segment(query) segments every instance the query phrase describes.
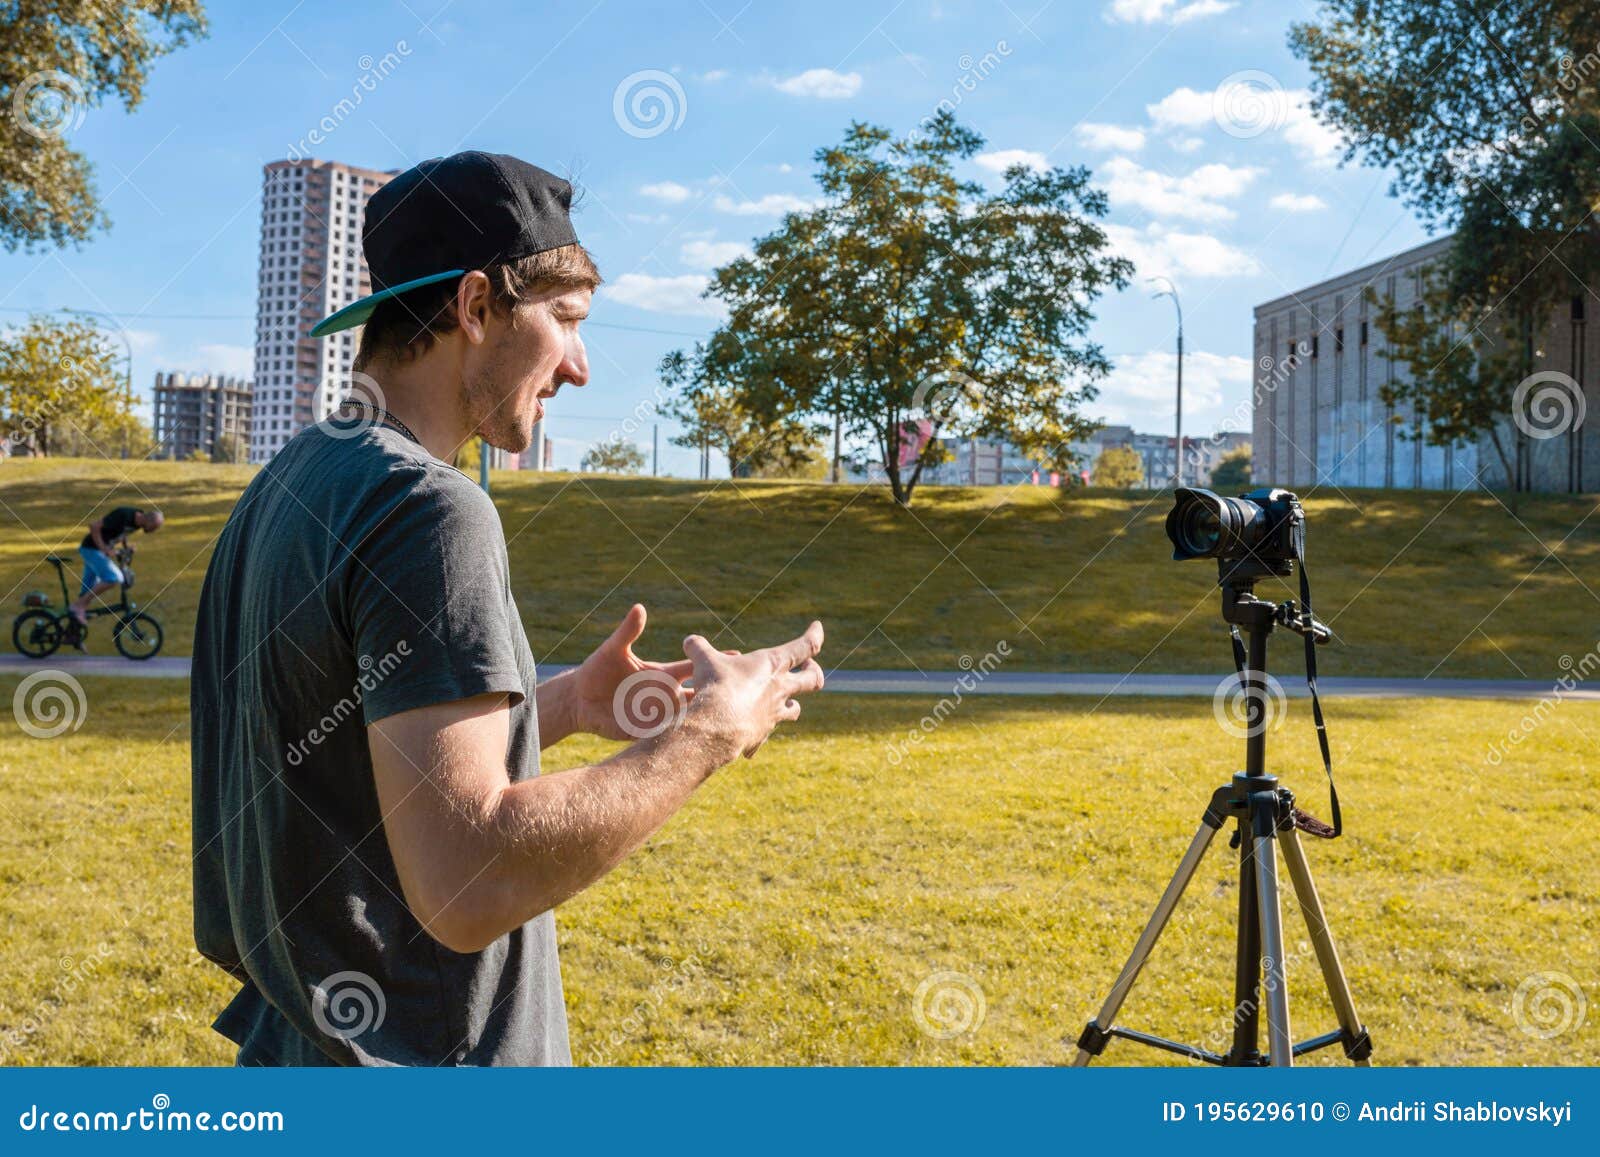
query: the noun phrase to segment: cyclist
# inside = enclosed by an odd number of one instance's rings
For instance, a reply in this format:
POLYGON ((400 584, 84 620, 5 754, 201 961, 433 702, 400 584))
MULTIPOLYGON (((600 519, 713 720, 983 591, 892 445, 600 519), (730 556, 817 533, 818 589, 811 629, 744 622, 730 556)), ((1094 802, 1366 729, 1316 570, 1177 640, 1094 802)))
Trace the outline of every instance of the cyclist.
POLYGON ((159 530, 165 520, 162 512, 156 509, 144 510, 120 505, 90 524, 79 549, 85 567, 79 597, 68 607, 72 618, 81 625, 87 626, 87 609, 94 598, 122 582, 122 571, 111 555, 132 530, 141 529, 148 534, 159 530))

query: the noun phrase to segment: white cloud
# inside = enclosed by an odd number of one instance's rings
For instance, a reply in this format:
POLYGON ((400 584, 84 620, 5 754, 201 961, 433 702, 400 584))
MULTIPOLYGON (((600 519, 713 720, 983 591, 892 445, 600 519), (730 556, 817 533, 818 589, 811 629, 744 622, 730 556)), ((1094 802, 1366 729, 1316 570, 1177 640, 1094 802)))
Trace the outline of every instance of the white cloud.
POLYGON ((727 241, 719 242, 708 239, 695 239, 685 242, 680 249, 680 258, 685 265, 699 269, 713 269, 724 265, 750 252, 748 246, 741 242, 727 241))
MULTIPOLYGON (((1112 373, 1100 385, 1100 395, 1094 404, 1096 415, 1107 422, 1133 425, 1137 430, 1171 433, 1175 409, 1176 354, 1171 349, 1115 356, 1112 373)), ((1205 436, 1224 422, 1233 425, 1233 415, 1224 403, 1249 398, 1254 371, 1250 358, 1189 350, 1184 357, 1184 423, 1186 436, 1205 436)))
POLYGON ((673 204, 686 202, 691 196, 693 192, 687 187, 676 182, 667 181, 642 185, 639 190, 642 195, 673 204))
POLYGON ((1201 166, 1185 175, 1176 177, 1142 166, 1128 158, 1119 156, 1108 160, 1100 171, 1106 180, 1106 190, 1114 207, 1133 205, 1160 217, 1180 217, 1203 221, 1230 220, 1237 214, 1221 202, 1239 196, 1263 170, 1256 168, 1230 166, 1218 163, 1201 166))
POLYGON ((1192 154, 1204 146, 1204 139, 1196 136, 1175 137, 1168 142, 1173 150, 1182 154, 1192 154))
POLYGON ((794 76, 773 81, 773 86, 779 91, 790 95, 822 99, 843 99, 855 96, 861 88, 862 78, 858 72, 841 73, 829 68, 817 68, 804 71, 794 76))
POLYGON ((1139 129, 1104 123, 1086 122, 1078 126, 1077 133, 1080 140, 1089 147, 1102 150, 1131 152, 1140 150, 1145 143, 1145 133, 1139 129))
POLYGON ((1150 24, 1159 23, 1184 24, 1193 20, 1222 13, 1236 6, 1229 0, 1193 0, 1189 3, 1180 4, 1177 0, 1113 0, 1105 11, 1105 18, 1110 22, 1150 24))
POLYGON ((1007 149, 978 154, 974 159, 980 167, 995 173, 1003 173, 1014 165, 1019 165, 1038 171, 1049 168, 1049 164, 1044 154, 1036 151, 1020 149, 1007 149))
POLYGON ((1104 226, 1113 249, 1133 262, 1139 277, 1165 276, 1174 277, 1225 278, 1251 276, 1262 272, 1260 264, 1249 254, 1209 234, 1180 231, 1155 223, 1141 229, 1112 223, 1104 226))
POLYGON ((1270 199, 1268 207, 1294 213, 1319 211, 1328 208, 1327 204, 1319 197, 1313 194, 1278 193, 1270 199))
POLYGON ((713 83, 725 79, 729 74, 727 70, 723 69, 712 69, 702 74, 700 78, 702 81, 713 83))
POLYGON ((254 370, 254 350, 248 346, 214 343, 198 345, 199 363, 203 371, 241 377, 251 377, 254 370))
POLYGON ((707 278, 697 274, 661 277, 638 273, 627 273, 600 289, 601 295, 617 302, 647 311, 705 317, 721 317, 724 309, 720 303, 700 297, 707 285, 707 278))
POLYGON ((788 194, 769 194, 754 200, 735 200, 725 195, 718 195, 713 202, 715 208, 721 212, 742 216, 780 215, 791 212, 803 212, 813 207, 815 202, 788 194))
POLYGON ((1273 78, 1264 73, 1241 73, 1231 86, 1203 92, 1182 86, 1145 109, 1155 124, 1162 128, 1197 128, 1212 124, 1243 140, 1276 131, 1303 158, 1320 167, 1333 166, 1343 150, 1340 135, 1317 120, 1310 111, 1308 89, 1280 89, 1273 78))

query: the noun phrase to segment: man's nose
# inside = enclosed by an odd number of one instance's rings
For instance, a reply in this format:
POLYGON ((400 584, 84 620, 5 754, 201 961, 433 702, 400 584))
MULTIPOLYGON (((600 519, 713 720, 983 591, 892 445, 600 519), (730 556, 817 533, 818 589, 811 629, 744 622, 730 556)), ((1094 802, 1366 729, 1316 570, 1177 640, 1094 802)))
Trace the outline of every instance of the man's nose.
POLYGON ((589 379, 589 367, 585 348, 581 340, 574 339, 568 348, 565 356, 557 372, 558 378, 562 383, 580 387, 585 386, 589 379))

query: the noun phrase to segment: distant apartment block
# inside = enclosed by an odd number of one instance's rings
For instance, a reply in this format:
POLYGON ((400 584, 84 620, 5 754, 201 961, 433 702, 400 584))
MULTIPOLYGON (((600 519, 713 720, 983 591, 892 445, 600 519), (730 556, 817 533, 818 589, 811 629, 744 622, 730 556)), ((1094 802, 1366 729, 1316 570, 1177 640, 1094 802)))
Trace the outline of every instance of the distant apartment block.
POLYGON ((253 397, 251 382, 241 378, 212 374, 159 373, 155 375, 153 410, 154 432, 161 456, 181 460, 211 454, 217 441, 225 436, 236 439, 241 451, 250 445, 253 397))
MULTIPOLYGON (((1402 310, 1419 297, 1429 265, 1444 258, 1453 240, 1446 236, 1255 307, 1254 330, 1253 472, 1257 481, 1304 489, 1316 485, 1456 489, 1506 486, 1505 468, 1488 441, 1441 447, 1413 437, 1421 428, 1418 414, 1383 402, 1382 386, 1411 372, 1403 361, 1391 362, 1366 291, 1370 287, 1380 299, 1391 296, 1402 310)), ((1600 423, 1580 424, 1551 438, 1532 438, 1507 422, 1500 437, 1514 448, 1513 468, 1523 489, 1575 492, 1594 489, 1600 481, 1600 423)), ((1600 348, 1586 343, 1584 299, 1579 296, 1555 315, 1536 340, 1536 369, 1567 374, 1582 390, 1588 411, 1600 404, 1594 385, 1600 378, 1600 348)), ((1504 383, 1508 405, 1517 382, 1504 383)))
POLYGON ((309 158, 265 165, 262 203, 253 414, 249 461, 264 464, 299 430, 324 418, 348 391, 359 329, 321 339, 310 338, 309 331, 319 319, 370 293, 371 282, 361 249, 361 228, 368 199, 395 174, 309 158))

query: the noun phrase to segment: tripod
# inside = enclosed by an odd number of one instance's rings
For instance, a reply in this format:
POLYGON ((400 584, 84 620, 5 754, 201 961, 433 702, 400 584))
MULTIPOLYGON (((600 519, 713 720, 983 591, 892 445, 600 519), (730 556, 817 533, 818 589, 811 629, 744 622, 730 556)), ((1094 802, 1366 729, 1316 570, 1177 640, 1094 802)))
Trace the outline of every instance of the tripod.
POLYGON ((1219 561, 1223 616, 1234 628, 1245 628, 1248 644, 1239 666, 1246 693, 1247 744, 1245 769, 1213 793, 1198 830, 1106 1000, 1080 1036, 1074 1067, 1087 1066, 1115 1038, 1130 1040, 1219 1066, 1291 1066, 1294 1058, 1338 1043, 1355 1064, 1368 1065, 1373 1045, 1358 1016, 1300 838, 1300 829, 1318 831, 1326 827, 1294 806, 1294 796, 1265 771, 1268 686, 1266 682, 1267 639, 1275 626, 1283 626, 1322 644, 1331 636, 1325 626, 1297 610, 1292 600, 1279 606, 1254 596, 1255 578, 1287 573, 1287 565, 1246 561, 1219 561), (1224 1054, 1118 1026, 1114 1021, 1217 832, 1230 818, 1238 820, 1233 844, 1240 850, 1240 886, 1236 936, 1235 1009, 1231 1049, 1224 1054), (1276 852, 1280 844, 1340 1029, 1296 1044, 1291 1036, 1276 852), (1268 1053, 1259 1052, 1261 1001, 1265 992, 1268 1053))

